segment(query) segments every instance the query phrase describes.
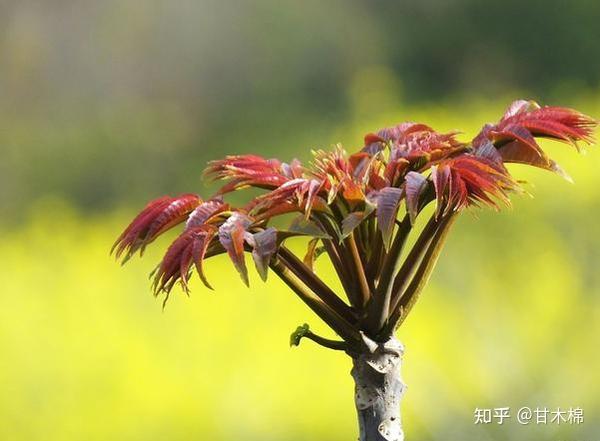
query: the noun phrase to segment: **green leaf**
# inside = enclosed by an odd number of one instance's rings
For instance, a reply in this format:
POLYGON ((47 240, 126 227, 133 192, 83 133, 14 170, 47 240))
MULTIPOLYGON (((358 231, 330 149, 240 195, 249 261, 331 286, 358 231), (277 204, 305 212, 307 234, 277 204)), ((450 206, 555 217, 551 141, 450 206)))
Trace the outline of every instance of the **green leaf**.
POLYGON ((367 199, 365 201, 365 206, 364 210, 351 213, 344 218, 342 222, 342 238, 345 238, 349 236, 353 230, 357 227, 376 209, 376 205, 367 199))
POLYGON ((297 346, 299 346, 301 339, 307 335, 310 331, 309 325, 305 323, 304 325, 298 326, 296 330, 291 334, 290 339, 290 347, 297 346))
POLYGON ((364 211, 357 211, 350 214, 343 219, 342 224, 342 238, 345 238, 349 236, 355 228, 359 226, 365 218, 366 216, 364 211))
POLYGON ((314 238, 309 241, 306 254, 304 257, 303 262, 312 270, 314 270, 314 262, 319 256, 325 252, 325 246, 318 246, 320 239, 318 238, 314 238))
POLYGON ((314 238, 327 239, 331 239, 331 237, 325 232, 315 223, 307 219, 302 215, 295 218, 291 223, 287 231, 293 235, 310 236, 314 238))

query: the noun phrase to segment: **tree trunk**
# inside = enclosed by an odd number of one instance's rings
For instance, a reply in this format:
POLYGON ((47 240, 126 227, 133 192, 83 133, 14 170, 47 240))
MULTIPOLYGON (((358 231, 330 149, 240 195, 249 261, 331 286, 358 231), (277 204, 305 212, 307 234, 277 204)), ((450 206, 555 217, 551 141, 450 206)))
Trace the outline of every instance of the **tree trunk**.
POLYGON ((368 342, 369 350, 353 357, 353 368, 351 373, 355 381, 355 404, 357 409, 360 435, 359 441, 404 441, 400 413, 400 402, 406 387, 401 378, 400 368, 404 350, 403 346, 394 336, 384 343, 377 343, 363 336, 368 342))

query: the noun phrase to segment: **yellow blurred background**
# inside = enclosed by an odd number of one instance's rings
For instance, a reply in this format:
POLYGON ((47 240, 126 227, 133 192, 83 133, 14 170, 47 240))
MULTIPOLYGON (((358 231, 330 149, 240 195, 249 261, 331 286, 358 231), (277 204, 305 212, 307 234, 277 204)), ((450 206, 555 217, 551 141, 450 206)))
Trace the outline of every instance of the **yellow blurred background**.
MULTIPOLYGON (((177 290, 164 309, 151 295, 148 276, 173 234, 156 242, 142 260, 135 259, 122 269, 107 255, 113 241, 131 217, 152 197, 186 191, 212 192, 199 178, 205 161, 241 151, 308 160, 310 148, 327 148, 340 140, 349 151, 359 147, 364 133, 405 120, 423 121, 440 130, 462 129, 469 140, 484 122, 497 120, 513 98, 535 98, 546 104, 570 106, 600 117, 600 90, 593 72, 578 57, 578 42, 598 39, 586 20, 576 30, 558 29, 572 59, 567 69, 558 46, 547 75, 535 68, 552 61, 544 43, 529 37, 530 65, 512 35, 480 34, 478 45, 468 47, 469 28, 446 45, 443 15, 474 25, 481 11, 470 1, 457 1, 452 9, 437 0, 402 10, 385 1, 375 9, 363 1, 321 3, 235 2, 75 2, 55 0, 48 2, 8 2, 0 5, 0 150, 0 302, 0 440, 278 440, 355 440, 356 424, 348 357, 305 342, 298 348, 288 348, 289 333, 304 322, 326 334, 324 327, 274 276, 265 285, 255 276, 247 290, 224 257, 210 260, 206 269, 216 291, 208 291, 195 280, 190 298, 177 290), (392 16, 411 30, 410 20, 420 17, 425 28, 414 36, 415 47, 393 39, 397 29, 389 23, 392 16), (438 29, 436 36, 424 35, 429 28, 438 29)), ((409 388, 402 408, 408 440, 591 440, 600 436, 600 271, 600 180, 597 148, 579 156, 571 146, 545 143, 546 150, 575 178, 574 186, 549 173, 517 166, 510 168, 535 198, 515 196, 512 209, 466 213, 455 226, 432 281, 398 335, 407 347, 403 376, 409 388), (556 408, 583 407, 586 421, 580 425, 521 426, 513 415, 522 406, 556 408), (476 408, 512 407, 513 419, 504 425, 473 425, 476 408)), ((566 21, 600 18, 594 2, 578 1, 565 10, 537 10, 546 22, 518 16, 514 26, 538 26, 540 34, 556 33, 557 13, 566 21)), ((591 67, 600 59, 597 48, 583 55, 591 67)), ((511 20, 509 5, 489 12, 511 20)), ((333 278, 323 266, 320 273, 327 281, 333 278)))

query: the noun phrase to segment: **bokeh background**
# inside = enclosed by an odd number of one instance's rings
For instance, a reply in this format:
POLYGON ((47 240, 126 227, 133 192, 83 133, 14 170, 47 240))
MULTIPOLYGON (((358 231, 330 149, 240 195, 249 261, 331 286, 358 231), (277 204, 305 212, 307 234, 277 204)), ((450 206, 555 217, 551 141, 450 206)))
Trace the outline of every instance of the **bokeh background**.
MULTIPOLYGON (((298 348, 288 348, 288 334, 304 321, 319 330, 324 328, 275 278, 263 285, 255 276, 248 291, 222 258, 207 263, 216 292, 195 285, 192 296, 173 295, 165 310, 151 295, 147 277, 169 238, 158 242, 144 259, 121 270, 108 255, 109 247, 128 219, 152 197, 188 191, 211 193, 200 177, 205 161, 229 154, 249 152, 308 160, 310 149, 341 142, 350 150, 360 145, 363 133, 408 119, 427 122, 440 130, 462 129, 469 138, 484 122, 497 120, 510 100, 524 96, 548 104, 572 106, 600 118, 600 3, 595 0, 540 0, 312 1, 24 0, 2 0, 0 12, 0 439, 13 441, 106 440, 351 440, 356 432, 348 359, 305 342, 298 348)), ((600 437, 600 222, 600 155, 593 147, 585 157, 566 145, 547 145, 554 158, 573 175, 575 186, 543 171, 512 168, 536 198, 517 197, 511 210, 465 214, 456 226, 430 286, 399 335, 407 347, 404 375, 409 386, 403 412, 409 440, 591 440, 600 437), (513 413, 521 407, 583 407, 586 423, 579 425, 520 426, 513 413), (503 426, 474 426, 474 408, 512 407, 513 419, 503 426)))

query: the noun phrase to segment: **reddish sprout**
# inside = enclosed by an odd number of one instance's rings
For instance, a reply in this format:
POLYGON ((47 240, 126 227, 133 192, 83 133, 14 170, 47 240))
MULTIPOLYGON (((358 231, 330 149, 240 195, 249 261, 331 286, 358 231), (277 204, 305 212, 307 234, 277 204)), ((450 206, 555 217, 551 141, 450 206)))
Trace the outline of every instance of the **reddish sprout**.
POLYGON ((513 103, 498 123, 486 125, 470 143, 457 140, 458 132, 440 133, 425 124, 405 123, 365 135, 363 146, 349 156, 340 145, 328 152, 318 150, 309 166, 294 160, 287 163, 254 155, 230 156, 208 164, 205 176, 225 183, 212 198, 205 200, 194 194, 160 198, 150 202, 122 233, 112 249, 115 255, 125 261, 175 225, 185 223, 183 230, 168 249, 154 275, 154 290, 168 294, 178 282, 187 293, 191 275, 195 271, 209 288, 202 261, 212 256, 226 253, 245 284, 250 283, 244 255, 249 253, 261 278, 266 279, 269 267, 349 345, 360 343, 362 331, 375 338, 391 333, 404 320, 433 268, 448 229, 457 214, 472 206, 499 207, 510 203, 510 193, 522 191, 506 167, 505 163, 520 163, 553 171, 566 176, 560 167, 548 157, 537 142, 537 138, 547 138, 578 146, 578 141, 591 145, 597 121, 572 109, 557 107, 541 107, 534 102, 521 100, 513 103), (328 257, 340 281, 345 296, 336 292, 319 278, 314 269, 314 262, 321 254, 328 257), (429 203, 437 206, 408 253, 402 250, 417 218, 429 203), (249 187, 260 189, 262 193, 237 208, 223 201, 223 195, 249 187), (304 259, 298 258, 283 242, 294 235, 310 238, 304 259), (276 228, 270 224, 274 218, 291 212, 298 215, 287 229, 276 228))

